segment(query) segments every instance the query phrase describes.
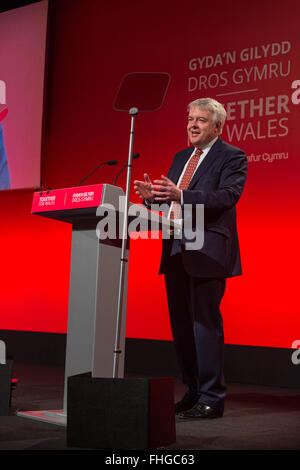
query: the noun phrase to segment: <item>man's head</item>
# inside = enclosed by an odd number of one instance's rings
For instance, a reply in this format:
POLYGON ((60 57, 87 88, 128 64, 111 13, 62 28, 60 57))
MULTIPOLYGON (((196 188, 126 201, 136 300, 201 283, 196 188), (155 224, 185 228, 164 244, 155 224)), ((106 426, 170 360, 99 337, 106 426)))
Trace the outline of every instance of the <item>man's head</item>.
POLYGON ((223 106, 215 100, 210 98, 202 98, 191 102, 188 106, 188 122, 187 129, 190 142, 196 147, 204 147, 212 140, 218 136, 221 132, 226 119, 226 112, 223 106))

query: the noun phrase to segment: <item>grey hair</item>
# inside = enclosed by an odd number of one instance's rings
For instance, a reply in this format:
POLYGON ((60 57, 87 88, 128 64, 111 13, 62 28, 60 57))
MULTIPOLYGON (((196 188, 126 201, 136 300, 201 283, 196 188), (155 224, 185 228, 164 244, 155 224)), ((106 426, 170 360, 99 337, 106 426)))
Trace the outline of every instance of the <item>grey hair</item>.
POLYGON ((222 129, 226 119, 226 115, 227 115, 226 111, 222 104, 215 100, 211 98, 201 98, 190 102, 187 108, 189 112, 191 107, 198 107, 212 112, 214 124, 220 124, 220 134, 222 131, 222 129))

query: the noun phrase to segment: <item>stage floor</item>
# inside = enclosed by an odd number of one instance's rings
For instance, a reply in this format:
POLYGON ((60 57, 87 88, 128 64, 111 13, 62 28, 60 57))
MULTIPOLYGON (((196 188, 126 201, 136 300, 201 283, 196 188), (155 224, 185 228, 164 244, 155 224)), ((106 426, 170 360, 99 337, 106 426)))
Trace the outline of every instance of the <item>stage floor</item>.
MULTIPOLYGON (((204 421, 182 421, 176 418, 176 430, 177 438, 176 443, 164 449, 168 451, 223 450, 300 450, 300 390, 284 389, 235 384, 228 384, 228 395, 223 418, 204 421)), ((54 410, 62 408, 63 396, 64 370, 60 368, 15 364, 13 376, 19 379, 17 387, 12 394, 12 402, 9 416, 0 416, 0 450, 14 451, 19 450, 36 450, 40 451, 71 450, 66 444, 66 428, 58 425, 33 420, 16 415, 17 411, 54 410)), ((179 400, 184 392, 184 388, 180 382, 175 379, 175 400, 179 400)))

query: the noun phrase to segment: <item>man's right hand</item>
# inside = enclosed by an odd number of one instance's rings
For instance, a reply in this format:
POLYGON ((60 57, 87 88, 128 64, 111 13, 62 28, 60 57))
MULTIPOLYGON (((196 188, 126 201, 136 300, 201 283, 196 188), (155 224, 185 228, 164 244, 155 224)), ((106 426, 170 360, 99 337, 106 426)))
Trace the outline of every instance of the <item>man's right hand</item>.
POLYGON ((134 189, 137 195, 142 199, 148 200, 150 202, 154 201, 154 197, 152 189, 152 184, 148 174, 144 173, 144 181, 135 180, 134 183, 134 189))

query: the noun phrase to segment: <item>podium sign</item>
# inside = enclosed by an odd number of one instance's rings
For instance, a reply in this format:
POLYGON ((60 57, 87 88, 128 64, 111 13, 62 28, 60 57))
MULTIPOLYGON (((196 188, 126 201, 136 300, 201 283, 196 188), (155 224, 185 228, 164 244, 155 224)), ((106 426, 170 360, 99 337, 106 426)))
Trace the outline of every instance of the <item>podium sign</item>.
POLYGON ((103 184, 97 184, 99 185, 94 185, 82 187, 77 187, 54 190, 50 190, 37 192, 34 193, 33 198, 31 213, 37 214, 48 211, 57 211, 84 208, 97 207, 101 204, 101 200, 103 193, 103 184))

